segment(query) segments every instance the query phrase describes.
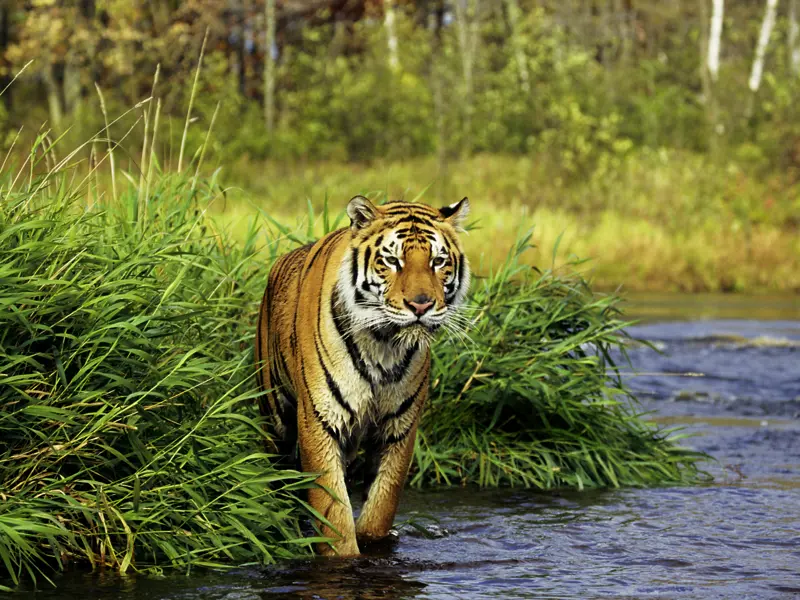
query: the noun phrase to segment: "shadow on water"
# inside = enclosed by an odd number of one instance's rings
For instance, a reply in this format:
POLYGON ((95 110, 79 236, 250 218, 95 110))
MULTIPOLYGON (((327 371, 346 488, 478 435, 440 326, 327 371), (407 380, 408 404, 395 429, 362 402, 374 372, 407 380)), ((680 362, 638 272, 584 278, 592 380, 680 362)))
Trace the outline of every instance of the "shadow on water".
POLYGON ((103 598, 193 600, 319 599, 586 598, 732 598, 800 598, 800 311, 793 313, 795 300, 775 301, 761 318, 778 318, 782 321, 751 320, 758 314, 739 299, 734 310, 728 300, 714 300, 720 309, 707 315, 718 320, 658 322, 651 304, 649 322, 632 328, 632 335, 651 341, 661 352, 642 346, 631 347, 632 370, 629 381, 656 423, 681 426, 694 436, 684 442, 719 459, 712 467, 716 480, 708 486, 553 493, 518 490, 450 489, 405 493, 398 518, 399 539, 358 559, 292 561, 265 568, 243 567, 227 573, 198 573, 163 578, 70 574, 58 578, 58 589, 28 595, 40 599, 103 598))

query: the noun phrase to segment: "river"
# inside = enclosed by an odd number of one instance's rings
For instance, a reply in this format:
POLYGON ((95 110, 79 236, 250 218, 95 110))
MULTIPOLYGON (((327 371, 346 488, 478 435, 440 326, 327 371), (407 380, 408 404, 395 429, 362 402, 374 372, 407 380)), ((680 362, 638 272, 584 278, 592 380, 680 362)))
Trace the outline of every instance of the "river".
POLYGON ((644 346, 632 348, 629 382, 652 419, 663 425, 681 425, 694 436, 683 442, 718 459, 707 468, 715 477, 713 484, 691 487, 548 493, 509 489, 486 491, 458 489, 405 493, 398 518, 399 539, 382 551, 356 560, 302 560, 266 568, 246 567, 223 573, 196 573, 188 576, 118 578, 112 575, 74 573, 58 577, 58 590, 41 590, 35 598, 103 598, 193 600, 242 600, 280 598, 370 599, 535 598, 779 598, 800 597, 800 297, 640 295, 629 298, 627 314, 642 321, 628 330, 635 337, 649 340, 662 354, 644 346))

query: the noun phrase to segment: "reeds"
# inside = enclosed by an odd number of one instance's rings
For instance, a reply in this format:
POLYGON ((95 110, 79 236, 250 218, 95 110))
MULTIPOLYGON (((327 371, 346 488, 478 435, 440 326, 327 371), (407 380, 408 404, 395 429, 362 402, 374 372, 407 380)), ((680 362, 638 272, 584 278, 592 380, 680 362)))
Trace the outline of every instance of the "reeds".
POLYGON ((473 285, 467 343, 446 339, 434 348, 431 398, 418 435, 412 486, 471 484, 486 486, 516 485, 544 489, 682 484, 697 481, 700 475, 695 464, 704 457, 674 444, 680 438, 643 422, 614 362, 614 357, 625 360, 623 322, 615 295, 597 296, 580 276, 549 270, 541 271, 521 263, 521 256, 529 247, 530 233, 519 238, 510 250, 507 260, 473 285))
POLYGON ((5 195, 0 211, 0 500, 0 560, 12 586, 26 576, 34 579, 73 560, 120 570, 274 561, 303 552, 292 491, 310 481, 308 475, 276 470, 262 450, 264 437, 254 405, 251 317, 262 281, 253 258, 254 240, 233 246, 198 209, 203 192, 183 176, 160 176, 152 183, 146 222, 137 226, 128 217, 138 195, 133 187, 121 193, 121 201, 86 209, 79 189, 72 189, 67 174, 49 174, 51 181, 33 179, 29 187, 5 195))
MULTIPOLYGON (((304 242, 312 234, 313 208, 304 234, 267 217, 265 230, 253 220, 243 241, 236 241, 206 213, 219 187, 187 173, 163 173, 152 155, 143 191, 129 174, 127 187, 117 184, 114 198, 102 197, 87 205, 88 186, 68 160, 47 162, 40 154, 53 150, 44 144, 25 160, 23 178, 10 172, 0 176, 0 532, 1 585, 8 589, 24 578, 37 579, 74 561, 124 572, 273 561, 310 551, 297 526, 303 509, 294 492, 313 483, 313 475, 277 470, 263 449, 264 433, 256 409, 252 343, 256 312, 271 261, 291 244, 304 242)), ((485 486, 518 485, 543 488, 647 485, 694 482, 699 455, 677 448, 667 435, 643 423, 624 400, 628 392, 615 372, 610 351, 620 346, 622 322, 613 296, 596 297, 580 277, 527 268, 518 260, 530 240, 522 236, 504 264, 474 284, 466 334, 435 345, 431 396, 418 439, 411 483, 418 486, 475 483, 485 486)), ((342 217, 333 218, 326 208, 321 215, 325 228, 336 228, 342 217)))

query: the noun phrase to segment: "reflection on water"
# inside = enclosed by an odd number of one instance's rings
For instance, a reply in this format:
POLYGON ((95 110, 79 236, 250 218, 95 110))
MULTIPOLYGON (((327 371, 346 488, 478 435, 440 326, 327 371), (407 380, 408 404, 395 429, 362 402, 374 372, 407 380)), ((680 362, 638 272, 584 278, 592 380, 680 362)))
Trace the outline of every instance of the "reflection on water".
POLYGON ((657 323, 649 316, 676 310, 694 317, 696 297, 664 307, 650 297, 647 323, 632 329, 633 335, 653 341, 663 354, 646 347, 631 347, 631 359, 638 374, 629 381, 659 424, 681 425, 696 436, 685 442, 718 458, 709 468, 717 478, 712 486, 545 494, 521 490, 478 491, 472 488, 405 493, 398 518, 399 540, 356 560, 302 560, 266 568, 246 567, 227 573, 205 573, 157 578, 72 574, 61 577, 59 590, 36 594, 36 598, 222 599, 525 598, 667 597, 671 598, 800 597, 800 342, 800 312, 794 299, 709 299, 712 321, 657 323), (673 375, 687 371, 703 374, 697 378, 673 375), (747 317, 748 321, 727 320, 731 317, 747 317), (781 321, 751 320, 770 317, 781 321))

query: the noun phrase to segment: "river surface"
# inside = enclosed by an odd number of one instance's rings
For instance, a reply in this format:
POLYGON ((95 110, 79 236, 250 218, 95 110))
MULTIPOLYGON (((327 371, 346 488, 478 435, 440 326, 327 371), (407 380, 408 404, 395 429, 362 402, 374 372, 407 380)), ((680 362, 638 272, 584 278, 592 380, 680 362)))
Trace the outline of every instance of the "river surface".
POLYGON ((708 466, 716 481, 697 487, 546 493, 510 489, 487 491, 460 489, 405 493, 397 520, 399 537, 390 547, 358 560, 303 560, 266 568, 241 568, 225 573, 206 573, 158 578, 71 574, 58 579, 59 589, 36 593, 36 598, 105 598, 194 600, 250 600, 274 598, 366 599, 541 598, 800 598, 800 297, 682 296, 631 296, 627 314, 643 321, 629 330, 633 336, 651 341, 663 354, 644 346, 632 347, 629 382, 653 420, 665 425, 679 425, 695 435, 683 443, 712 455, 719 461, 708 466))

